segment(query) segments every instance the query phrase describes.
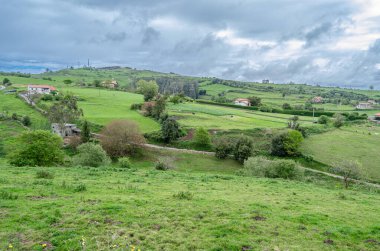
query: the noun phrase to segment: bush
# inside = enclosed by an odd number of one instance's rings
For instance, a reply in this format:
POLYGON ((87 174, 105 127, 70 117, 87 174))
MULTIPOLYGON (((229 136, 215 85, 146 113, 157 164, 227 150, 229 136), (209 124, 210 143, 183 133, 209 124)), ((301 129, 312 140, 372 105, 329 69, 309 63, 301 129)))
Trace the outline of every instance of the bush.
POLYGON ((123 157, 118 159, 118 163, 119 167, 124 168, 130 169, 132 166, 130 159, 127 157, 123 157))
POLYGON ((215 154, 216 158, 221 159, 226 159, 232 152, 234 147, 234 143, 231 138, 227 137, 220 137, 214 141, 215 154))
POLYGON ((59 164, 63 163, 64 157, 61 147, 63 143, 60 137, 47 131, 38 130, 34 131, 29 131, 24 133, 16 139, 13 145, 10 146, 10 152, 8 158, 11 164, 17 166, 50 166, 59 164))
POLYGON ((342 162, 334 164, 333 172, 334 172, 342 176, 345 187, 347 189, 352 181, 356 179, 357 180, 361 179, 364 176, 362 166, 356 161, 352 161, 346 160, 342 162))
POLYGON ((174 169, 174 168, 172 164, 172 160, 168 158, 161 158, 156 162, 155 167, 155 169, 158 170, 165 171, 170 169, 174 169))
POLYGON ((143 103, 134 103, 136 104, 132 104, 130 108, 132 110, 141 110, 143 105, 143 103))
POLYGON ((240 136, 237 140, 233 151, 234 157, 238 162, 242 163, 251 156, 252 156, 253 148, 253 143, 251 139, 249 137, 245 136, 240 136))
POLYGON ((319 117, 318 122, 320 124, 328 124, 329 120, 329 118, 325 115, 323 115, 319 117))
POLYGON ((179 123, 173 118, 167 118, 162 124, 161 128, 163 140, 167 143, 169 143, 173 141, 178 139, 181 135, 179 123))
POLYGON ((247 159, 244 163, 244 167, 243 174, 251 176, 265 177, 270 178, 294 179, 302 178, 303 174, 303 170, 292 160, 271 160, 261 156, 259 157, 252 157, 247 159))
POLYGON ((334 118, 334 124, 333 122, 334 127, 339 128, 343 126, 344 125, 345 117, 343 115, 339 114, 335 114, 334 116, 335 120, 334 118))
POLYGON ((111 158, 116 159, 120 157, 124 157, 130 155, 134 155, 140 147, 141 148, 145 143, 145 139, 141 133, 136 123, 131 121, 125 120, 117 120, 112 122, 105 126, 101 133, 100 141, 103 148, 108 154, 111 158))
POLYGON ((24 126, 30 126, 32 124, 31 121, 30 117, 29 116, 25 116, 21 119, 23 120, 21 121, 24 126))
POLYGON ((272 139, 272 147, 271 151, 272 155, 279 156, 297 156, 299 153, 299 147, 303 140, 303 138, 302 134, 298 131, 294 130, 289 131, 278 135, 272 139))
POLYGON ((201 127, 197 129, 195 133, 195 137, 194 140, 196 145, 204 147, 209 147, 211 144, 211 139, 209 134, 208 131, 201 127))
POLYGON ((54 177, 54 175, 53 174, 49 172, 44 170, 39 170, 41 171, 37 171, 36 176, 36 178, 45 179, 53 179, 54 177))
POLYGON ((73 157, 73 163, 76 165, 83 166, 98 167, 104 165, 108 165, 110 162, 110 160, 106 153, 102 148, 102 147, 93 143, 86 143, 81 145, 76 149, 78 149, 78 153, 77 155, 73 157))

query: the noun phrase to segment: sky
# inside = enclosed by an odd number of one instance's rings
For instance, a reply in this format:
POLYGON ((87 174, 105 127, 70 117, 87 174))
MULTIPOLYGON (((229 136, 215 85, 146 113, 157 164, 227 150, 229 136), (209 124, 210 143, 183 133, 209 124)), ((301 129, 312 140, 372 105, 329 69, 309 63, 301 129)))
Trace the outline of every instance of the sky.
POLYGON ((259 81, 266 79, 279 83, 289 82, 332 85, 367 88, 371 85, 380 90, 380 0, 185 0, 25 0, 0 0, 0 71, 40 72, 48 68, 53 70, 86 64, 89 58, 91 66, 98 67, 116 65, 196 76, 205 76, 246 81, 259 81))

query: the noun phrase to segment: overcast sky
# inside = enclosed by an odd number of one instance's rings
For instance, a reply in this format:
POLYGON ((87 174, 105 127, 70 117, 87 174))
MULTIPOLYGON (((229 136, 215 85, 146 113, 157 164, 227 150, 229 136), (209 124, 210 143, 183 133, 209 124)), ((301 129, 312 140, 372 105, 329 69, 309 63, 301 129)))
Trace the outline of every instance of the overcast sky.
POLYGON ((380 90, 380 0, 374 0, 183 0, 4 0, 0 0, 0 70, 17 70, 35 72, 47 67, 55 69, 86 64, 88 57, 92 66, 118 65, 198 76, 214 76, 222 78, 253 81, 267 79, 277 82, 321 83, 362 87, 373 85, 380 90))

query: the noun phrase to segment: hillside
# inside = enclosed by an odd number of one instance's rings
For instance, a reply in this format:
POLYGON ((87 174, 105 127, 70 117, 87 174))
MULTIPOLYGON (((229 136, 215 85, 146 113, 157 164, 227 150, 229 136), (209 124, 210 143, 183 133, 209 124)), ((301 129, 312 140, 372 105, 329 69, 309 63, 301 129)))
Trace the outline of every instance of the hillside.
POLYGON ((133 170, 119 169, 111 166, 106 168, 51 167, 43 169, 54 176, 49 179, 38 178, 36 173, 42 169, 29 167, 15 169, 1 161, 0 198, 0 230, 0 247, 4 250, 10 243, 17 250, 42 250, 44 243, 49 249, 70 250, 109 250, 129 250, 132 246, 142 250, 303 250, 307 246, 309 250, 376 250, 380 238, 378 222, 380 206, 378 194, 363 190, 345 191, 334 185, 326 187, 312 183, 252 178, 227 174, 236 172, 238 167, 208 161, 209 157, 185 155, 176 155, 178 169, 165 172, 153 170, 154 159, 135 159, 133 170), (202 165, 195 167, 191 164, 194 158, 202 165))

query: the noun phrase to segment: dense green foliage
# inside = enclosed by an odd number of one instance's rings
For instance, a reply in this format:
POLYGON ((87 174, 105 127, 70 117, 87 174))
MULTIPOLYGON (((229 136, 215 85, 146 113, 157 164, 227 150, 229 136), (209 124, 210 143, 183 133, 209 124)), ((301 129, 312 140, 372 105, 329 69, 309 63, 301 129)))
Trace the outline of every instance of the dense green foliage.
POLYGON ((167 143, 169 143, 173 141, 178 139, 181 136, 180 127, 179 123, 173 118, 170 118, 169 116, 169 118, 165 120, 162 124, 162 128, 161 129, 163 140, 167 143))
POLYGON ((196 144, 197 145, 203 147, 209 147, 211 144, 211 139, 210 135, 207 130, 202 127, 200 127, 196 129, 195 134, 194 141, 196 144))
POLYGON ((234 143, 230 137, 223 136, 218 138, 214 141, 215 154, 216 158, 221 159, 226 159, 232 152, 234 148, 234 143))
POLYGON ((252 157, 247 159, 244 163, 244 168, 242 171, 243 174, 248 175, 261 177, 274 178, 293 179, 297 179, 302 178, 303 172, 297 165, 294 161, 290 160, 284 160, 276 159, 272 160, 261 156, 259 157, 252 157))
POLYGON ((90 141, 91 135, 90 127, 88 122, 86 119, 83 123, 80 136, 81 136, 81 139, 82 143, 86 143, 90 141))
POLYGON ((63 162, 64 155, 61 149, 62 145, 62 139, 58 136, 51 133, 47 131, 38 130, 36 131, 31 131, 25 132, 17 138, 17 139, 11 147, 9 151, 8 158, 11 164, 17 166, 50 166, 60 164, 63 162))
POLYGON ((297 156, 299 153, 299 148, 303 140, 303 136, 302 135, 299 131, 294 130, 290 130, 288 131, 280 134, 273 138, 272 143, 272 155, 285 157, 283 156, 297 156))
POLYGON ((86 143, 81 145, 77 148, 78 154, 73 157, 73 161, 74 165, 80 166, 84 166, 97 167, 107 165, 110 163, 110 160, 106 153, 102 148, 100 145, 97 145, 93 143, 86 143))
POLYGON ((132 164, 129 157, 121 157, 123 158, 119 158, 118 161, 118 166, 122 168, 128 168, 128 169, 132 167, 132 164))
POLYGON ((234 146, 233 153, 235 160, 236 160, 241 163, 245 163, 243 162, 248 159, 253 153, 253 143, 251 138, 242 135, 238 137, 234 146))
POLYGON ((151 81, 139 80, 137 83, 137 91, 144 96, 144 100, 147 101, 149 101, 153 99, 158 93, 158 86, 156 82, 152 80, 151 81))

